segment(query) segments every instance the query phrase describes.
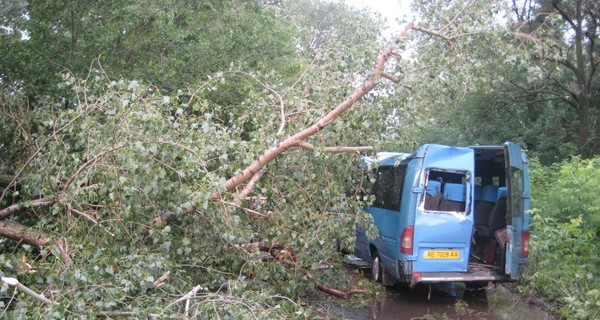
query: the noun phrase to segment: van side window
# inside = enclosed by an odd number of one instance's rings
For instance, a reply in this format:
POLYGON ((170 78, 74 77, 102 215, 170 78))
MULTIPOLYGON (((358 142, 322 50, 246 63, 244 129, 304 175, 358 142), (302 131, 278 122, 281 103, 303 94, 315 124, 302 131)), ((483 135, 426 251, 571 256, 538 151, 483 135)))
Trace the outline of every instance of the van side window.
POLYGON ((426 188, 424 198, 424 209, 428 211, 456 212, 460 212, 464 213, 466 208, 466 198, 467 176, 461 173, 430 170, 427 175, 426 188))
POLYGON ((399 211, 400 207, 402 193, 406 172, 407 165, 405 165, 380 167, 377 172, 376 180, 373 186, 373 193, 375 196, 373 207, 399 211))

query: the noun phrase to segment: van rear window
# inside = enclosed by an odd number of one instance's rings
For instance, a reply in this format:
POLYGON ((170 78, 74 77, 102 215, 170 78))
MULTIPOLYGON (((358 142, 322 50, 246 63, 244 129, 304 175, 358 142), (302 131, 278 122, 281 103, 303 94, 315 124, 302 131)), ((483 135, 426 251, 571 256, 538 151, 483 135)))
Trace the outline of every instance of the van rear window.
POLYGON ((423 208, 427 211, 454 212, 460 212, 464 213, 466 208, 466 200, 467 178, 465 174, 432 169, 428 171, 426 185, 426 189, 423 208))

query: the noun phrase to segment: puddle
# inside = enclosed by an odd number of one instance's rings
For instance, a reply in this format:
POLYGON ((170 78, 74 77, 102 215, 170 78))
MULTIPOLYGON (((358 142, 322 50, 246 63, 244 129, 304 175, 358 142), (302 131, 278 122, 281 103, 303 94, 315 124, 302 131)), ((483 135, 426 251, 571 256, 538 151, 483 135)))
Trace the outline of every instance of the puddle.
POLYGON ((463 319, 498 320, 510 319, 543 320, 555 319, 538 309, 525 304, 502 286, 494 287, 484 290, 464 290, 464 286, 451 285, 433 287, 423 286, 413 289, 401 287, 388 290, 386 297, 378 301, 371 307, 369 319, 379 320, 388 319, 421 319, 425 320, 450 319, 458 320, 463 319))

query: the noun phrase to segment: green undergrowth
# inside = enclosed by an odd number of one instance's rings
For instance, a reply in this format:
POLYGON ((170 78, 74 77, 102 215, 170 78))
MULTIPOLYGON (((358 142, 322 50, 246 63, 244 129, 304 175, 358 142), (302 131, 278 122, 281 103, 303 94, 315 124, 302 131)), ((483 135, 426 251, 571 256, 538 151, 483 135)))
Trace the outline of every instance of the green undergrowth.
POLYGON ((600 198, 598 193, 600 184, 600 158, 585 160, 576 157, 551 166, 542 166, 533 160, 531 173, 532 193, 531 231, 531 253, 523 289, 530 294, 535 294, 556 306, 556 311, 568 319, 597 319, 600 315, 600 244, 597 240, 600 236, 600 198))

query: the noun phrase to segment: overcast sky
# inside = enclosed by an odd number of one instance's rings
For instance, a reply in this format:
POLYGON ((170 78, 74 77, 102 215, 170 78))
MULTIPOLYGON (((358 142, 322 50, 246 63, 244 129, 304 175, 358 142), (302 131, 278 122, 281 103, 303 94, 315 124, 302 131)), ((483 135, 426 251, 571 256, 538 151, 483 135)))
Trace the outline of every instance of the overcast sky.
POLYGON ((410 0, 345 0, 349 5, 359 8, 370 8, 371 10, 380 14, 386 19, 389 27, 399 30, 400 28, 396 20, 399 19, 411 20, 412 15, 410 11, 410 0))

